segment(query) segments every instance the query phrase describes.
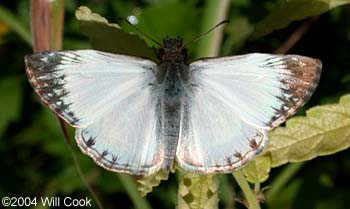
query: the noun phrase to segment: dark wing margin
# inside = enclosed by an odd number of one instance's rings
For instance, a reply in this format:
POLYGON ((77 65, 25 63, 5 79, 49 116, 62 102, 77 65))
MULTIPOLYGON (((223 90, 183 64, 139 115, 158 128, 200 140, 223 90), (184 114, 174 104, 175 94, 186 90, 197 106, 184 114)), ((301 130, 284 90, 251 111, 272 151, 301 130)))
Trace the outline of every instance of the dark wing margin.
POLYGON ((291 116, 295 114, 297 110, 305 104, 310 99, 318 84, 320 79, 322 68, 322 64, 320 60, 303 56, 295 55, 281 55, 282 61, 284 64, 281 65, 273 63, 275 58, 268 60, 265 66, 262 67, 281 69, 279 68, 285 68, 290 72, 290 76, 281 79, 280 81, 283 85, 282 90, 283 94, 276 97, 282 101, 282 105, 278 108, 276 108, 276 113, 267 124, 268 125, 273 128, 278 126, 291 116))
MULTIPOLYGON (((64 53, 58 52, 53 52, 48 51, 40 53, 25 56, 25 60, 26 70, 27 76, 31 85, 35 91, 39 96, 43 102, 47 105, 59 115, 67 122, 72 125, 79 125, 79 119, 75 115, 69 108, 70 104, 68 103, 64 103, 63 97, 68 95, 69 93, 68 89, 65 89, 64 86, 66 82, 66 76, 64 73, 60 73, 59 67, 62 63, 64 55, 64 53)), ((81 62, 76 58, 71 59, 71 65, 77 65, 81 62)))

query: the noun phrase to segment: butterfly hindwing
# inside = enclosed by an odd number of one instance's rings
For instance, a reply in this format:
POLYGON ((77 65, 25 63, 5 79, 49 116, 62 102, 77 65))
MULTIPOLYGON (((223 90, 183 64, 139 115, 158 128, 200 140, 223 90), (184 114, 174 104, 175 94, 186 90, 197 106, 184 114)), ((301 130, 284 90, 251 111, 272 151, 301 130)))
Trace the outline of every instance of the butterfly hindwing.
POLYGON ((267 143, 267 131, 281 124, 309 99, 319 80, 321 69, 320 61, 307 57, 292 55, 250 54, 246 55, 200 60, 190 64, 190 83, 185 94, 184 104, 182 108, 181 133, 177 149, 176 157, 180 166, 187 170, 200 173, 219 173, 230 172, 240 167, 262 150, 267 143))
POLYGON ((128 56, 118 55, 91 50, 79 50, 77 51, 49 51, 26 56, 26 70, 31 84, 41 99, 45 103, 72 126, 77 127, 76 140, 83 152, 89 155, 100 165, 110 170, 140 175, 153 173, 160 169, 163 159, 163 145, 160 140, 158 126, 158 100, 153 90, 154 74, 157 64, 147 60, 128 56))
POLYGON ((242 166, 258 152, 260 152, 266 143, 266 137, 267 131, 241 121, 245 120, 235 113, 231 105, 204 90, 196 89, 191 95, 189 92, 188 96, 192 97, 183 108, 183 113, 181 121, 181 133, 176 155, 178 164, 185 170, 206 174, 211 173, 217 173, 230 172, 242 166))
POLYGON ((160 169, 164 156, 164 144, 161 140, 158 115, 160 115, 158 101, 152 94, 151 88, 144 88, 144 89, 117 103, 111 111, 107 112, 105 116, 100 118, 90 125, 86 127, 77 129, 76 134, 76 141, 83 152, 91 156, 95 161, 98 164, 109 170, 120 172, 125 172, 137 175, 146 175, 154 173, 160 169))

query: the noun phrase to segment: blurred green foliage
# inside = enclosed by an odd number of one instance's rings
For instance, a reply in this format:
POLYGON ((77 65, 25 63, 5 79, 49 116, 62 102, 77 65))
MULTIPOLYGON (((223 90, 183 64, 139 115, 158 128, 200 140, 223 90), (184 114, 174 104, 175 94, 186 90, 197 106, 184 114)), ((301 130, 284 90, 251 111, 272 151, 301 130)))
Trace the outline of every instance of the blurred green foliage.
MULTIPOLYGON (((42 106, 34 94, 25 76, 23 56, 32 52, 28 40, 29 34, 29 15, 30 1, 8 1, 0 3, 0 162, 2 172, 0 179, 0 197, 9 196, 27 196, 31 197, 50 196, 69 196, 77 198, 91 197, 78 175, 56 118, 51 112, 42 106)), ((67 0, 65 4, 66 11, 65 16, 64 49, 74 49, 91 48, 88 38, 80 31, 78 22, 75 17, 75 10, 82 4, 107 18, 109 22, 117 22, 119 18, 134 15, 139 18, 139 28, 159 41, 166 35, 179 35, 188 41, 200 32, 203 17, 212 15, 203 11, 206 1, 152 0, 115 1, 111 0, 91 0, 87 1, 67 0)), ((275 185, 277 180, 283 175, 290 173, 292 177, 283 186, 276 197, 266 200, 266 204, 262 204, 262 208, 299 208, 304 209, 317 208, 350 209, 350 185, 349 181, 350 171, 350 156, 349 149, 336 154, 317 158, 302 164, 293 172, 288 165, 271 170, 269 179, 262 186, 275 185)), ((309 108, 316 105, 338 102, 340 96, 350 92, 350 5, 345 5, 320 15, 289 53, 305 55, 321 59, 323 63, 323 70, 320 84, 310 102, 298 114, 302 114, 309 108)), ((290 22, 289 17, 308 17, 282 3, 288 1, 268 0, 234 0, 230 5, 228 16, 231 23, 225 26, 221 55, 229 55, 256 52, 271 53, 281 46, 296 29, 302 24, 303 20, 290 22), (257 26, 269 32, 261 32, 254 30, 257 26), (286 18, 276 15, 280 12, 286 18), (284 6, 288 9, 281 12, 284 6)), ((125 183, 129 180, 122 176, 109 172, 95 165, 90 158, 84 155, 73 145, 86 178, 100 198, 105 208, 147 208, 147 204, 154 208, 174 208, 177 200, 178 176, 172 174, 149 194, 143 207, 135 205, 135 187, 125 183)), ((232 178, 222 174, 221 179, 219 208, 245 208, 241 205, 233 202, 235 198, 240 200, 239 189, 232 178)), ((190 47, 190 55, 192 59, 198 58, 195 53, 198 46, 195 44, 190 47)), ((122 25, 125 30, 135 32, 132 28, 122 25)), ((348 1, 326 1, 330 3, 348 1)), ((288 2, 303 2, 302 0, 288 2)))

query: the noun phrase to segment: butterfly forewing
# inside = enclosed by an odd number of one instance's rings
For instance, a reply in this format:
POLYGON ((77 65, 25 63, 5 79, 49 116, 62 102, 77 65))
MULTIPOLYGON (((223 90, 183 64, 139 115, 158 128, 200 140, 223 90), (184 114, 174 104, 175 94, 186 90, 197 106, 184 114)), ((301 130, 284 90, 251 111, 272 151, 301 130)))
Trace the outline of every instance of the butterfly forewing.
POLYGON ((31 84, 35 90, 44 102, 72 126, 83 126, 88 124, 98 118, 114 106, 116 100, 121 99, 139 90, 135 86, 141 87, 150 83, 154 76, 153 71, 157 64, 147 60, 139 59, 128 56, 117 55, 91 50, 80 50, 76 51, 50 51, 26 56, 25 60, 26 64, 26 70, 31 84))
POLYGON ((25 60, 27 73, 31 84, 44 103, 45 103, 72 126, 78 127, 76 134, 76 140, 82 151, 88 154, 100 165, 111 170, 136 174, 148 174, 156 172, 160 167, 163 160, 163 147, 159 139, 157 99, 153 89, 154 75, 156 64, 148 60, 127 56, 111 54, 92 50, 79 50, 77 51, 50 51, 26 56, 25 60))
POLYGON ((319 80, 321 69, 321 64, 319 60, 301 56, 291 55, 249 54, 247 55, 200 60, 190 64, 190 76, 191 80, 186 92, 183 107, 183 113, 181 121, 181 133, 176 154, 179 165, 188 170, 201 173, 214 173, 230 172, 242 166, 255 155, 261 151, 266 144, 268 131, 282 123, 310 98, 319 80))

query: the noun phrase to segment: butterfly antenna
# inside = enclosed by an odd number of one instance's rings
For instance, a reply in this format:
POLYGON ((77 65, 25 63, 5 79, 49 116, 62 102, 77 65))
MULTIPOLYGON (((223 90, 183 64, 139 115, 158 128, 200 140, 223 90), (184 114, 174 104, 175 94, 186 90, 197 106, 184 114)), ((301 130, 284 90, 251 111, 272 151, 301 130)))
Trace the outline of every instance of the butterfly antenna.
POLYGON ((163 45, 159 42, 153 38, 142 31, 134 25, 127 19, 123 18, 119 19, 124 21, 137 31, 139 33, 150 40, 153 41, 153 42, 161 47, 163 47, 163 45))
POLYGON ((184 47, 188 47, 186 46, 190 45, 195 42, 202 38, 202 37, 206 35, 217 28, 222 25, 231 22, 228 20, 224 20, 218 23, 217 24, 207 31, 199 35, 190 41, 185 44, 184 43, 184 47))

